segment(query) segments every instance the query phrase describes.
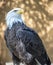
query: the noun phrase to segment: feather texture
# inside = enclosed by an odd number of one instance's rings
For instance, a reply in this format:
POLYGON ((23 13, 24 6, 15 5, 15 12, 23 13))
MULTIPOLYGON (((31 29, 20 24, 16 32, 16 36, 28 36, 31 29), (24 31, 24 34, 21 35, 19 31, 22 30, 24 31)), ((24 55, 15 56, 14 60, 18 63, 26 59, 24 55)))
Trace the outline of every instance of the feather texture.
POLYGON ((20 59, 20 61, 24 62, 28 64, 29 63, 30 65, 30 62, 35 63, 31 61, 33 60, 33 58, 36 63, 35 59, 37 59, 40 63, 40 64, 44 65, 45 64, 50 65, 50 60, 43 45, 42 41, 36 32, 35 33, 32 29, 28 28, 25 24, 17 23, 19 24, 15 23, 15 25, 14 23, 11 29, 7 29, 5 35, 7 43, 7 45, 10 50, 16 57, 20 59), (21 41, 20 42, 20 40, 21 40, 21 41))

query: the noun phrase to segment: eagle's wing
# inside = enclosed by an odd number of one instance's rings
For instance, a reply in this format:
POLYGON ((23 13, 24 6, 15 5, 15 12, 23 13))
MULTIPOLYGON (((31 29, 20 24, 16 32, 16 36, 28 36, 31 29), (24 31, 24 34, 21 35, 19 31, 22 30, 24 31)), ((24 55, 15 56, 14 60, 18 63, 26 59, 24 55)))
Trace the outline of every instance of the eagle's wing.
MULTIPOLYGON (((22 50, 21 55, 24 50, 26 54, 26 52, 29 53, 28 57, 29 55, 28 59, 30 56, 30 59, 32 54, 33 58, 35 57, 35 59, 39 61, 42 65, 47 64, 49 65, 50 61, 46 53, 46 51, 42 43, 42 41, 36 32, 35 32, 29 28, 25 28, 27 29, 19 29, 16 33, 16 37, 19 41, 20 39, 21 46, 23 46, 21 52, 22 50)), ((22 57, 23 57, 23 56, 22 55, 22 57)))
MULTIPOLYGON (((25 28, 22 29, 22 28, 19 28, 18 30, 15 31, 15 38, 13 36, 11 32, 11 34, 10 37, 13 37, 13 40, 11 39, 11 41, 12 43, 11 43, 10 44, 8 43, 9 42, 9 40, 7 41, 6 39, 9 39, 7 38, 8 36, 7 34, 8 34, 8 30, 5 32, 5 40, 6 40, 7 47, 10 49, 11 52, 13 52, 13 54, 18 58, 21 59, 21 61, 24 61, 25 63, 30 63, 35 58, 35 60, 38 60, 42 65, 47 64, 47 65, 50 65, 50 59, 48 58, 46 51, 42 43, 42 40, 40 38, 37 33, 32 30, 33 29, 27 28, 26 26, 25 28), (12 35, 12 36, 11 35, 12 35), (16 41, 15 41, 16 40, 16 41)), ((12 32, 12 31, 11 31, 12 32)), ((34 63, 34 62, 33 63, 34 63)))

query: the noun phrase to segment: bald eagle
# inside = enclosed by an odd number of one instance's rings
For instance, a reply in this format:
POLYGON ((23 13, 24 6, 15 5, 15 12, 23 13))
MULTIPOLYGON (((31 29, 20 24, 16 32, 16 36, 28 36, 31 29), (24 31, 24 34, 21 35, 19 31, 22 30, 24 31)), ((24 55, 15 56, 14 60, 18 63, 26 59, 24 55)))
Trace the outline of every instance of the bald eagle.
POLYGON ((39 63, 41 65, 51 65, 50 59, 49 58, 43 45, 42 41, 36 32, 30 28, 26 26, 22 19, 21 14, 23 11, 21 8, 16 8, 8 12, 5 19, 6 19, 7 29, 6 28, 4 39, 5 37, 6 44, 8 48, 12 54, 12 58, 14 63, 14 65, 19 65, 20 63, 21 62, 26 64, 27 65, 35 65, 39 63))

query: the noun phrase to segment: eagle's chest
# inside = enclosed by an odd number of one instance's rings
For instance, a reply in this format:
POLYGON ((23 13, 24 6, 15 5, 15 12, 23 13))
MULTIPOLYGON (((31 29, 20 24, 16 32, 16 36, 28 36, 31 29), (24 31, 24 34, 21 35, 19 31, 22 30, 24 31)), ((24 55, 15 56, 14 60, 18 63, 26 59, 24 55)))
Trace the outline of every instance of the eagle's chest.
POLYGON ((12 28, 12 30, 9 30, 7 33, 7 37, 6 35, 7 39, 7 44, 8 48, 15 50, 15 47, 17 43, 16 44, 17 39, 16 38, 15 32, 12 28))
POLYGON ((16 37, 15 32, 14 30, 10 30, 7 35, 7 39, 9 42, 10 43, 14 42, 16 40, 15 37, 16 37))

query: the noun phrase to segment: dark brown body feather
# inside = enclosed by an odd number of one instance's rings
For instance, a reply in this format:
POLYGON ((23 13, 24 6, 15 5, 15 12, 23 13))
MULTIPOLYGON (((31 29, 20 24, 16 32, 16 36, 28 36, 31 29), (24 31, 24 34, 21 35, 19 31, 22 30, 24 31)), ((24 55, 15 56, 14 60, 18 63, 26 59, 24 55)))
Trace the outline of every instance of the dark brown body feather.
POLYGON ((33 65, 31 64, 35 65, 36 63, 35 59, 37 59, 40 63, 42 65, 46 64, 49 65, 51 64, 50 60, 43 45, 42 42, 42 41, 36 32, 29 28, 25 25, 20 23, 17 24, 16 22, 15 25, 14 23, 11 29, 7 28, 7 30, 5 32, 5 36, 6 44, 9 49, 11 52, 13 57, 14 63, 17 63, 17 65, 20 63, 18 62, 25 62, 26 64, 33 65))

